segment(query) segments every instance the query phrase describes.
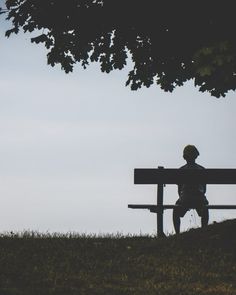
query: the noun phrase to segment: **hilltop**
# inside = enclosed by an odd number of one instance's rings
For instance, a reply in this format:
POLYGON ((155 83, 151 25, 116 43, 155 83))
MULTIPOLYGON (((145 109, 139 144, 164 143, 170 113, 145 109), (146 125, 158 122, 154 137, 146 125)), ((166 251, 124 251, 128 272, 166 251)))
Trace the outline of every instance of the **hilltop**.
POLYGON ((109 236, 101 237, 69 234, 65 235, 56 234, 48 235, 31 232, 18 234, 1 234, 0 239, 0 295, 53 294, 73 295, 78 294, 128 294, 191 295, 236 295, 236 219, 210 225, 204 229, 194 229, 176 236, 171 236, 161 239, 145 236, 109 236))

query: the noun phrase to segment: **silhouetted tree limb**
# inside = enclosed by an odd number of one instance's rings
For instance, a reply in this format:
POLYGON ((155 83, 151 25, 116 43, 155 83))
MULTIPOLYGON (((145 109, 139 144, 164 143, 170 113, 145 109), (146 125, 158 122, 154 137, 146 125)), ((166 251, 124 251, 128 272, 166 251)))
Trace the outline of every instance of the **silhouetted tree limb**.
POLYGON ((31 39, 34 43, 43 43, 48 50, 48 64, 53 66, 58 63, 66 73, 73 71, 74 63, 79 62, 85 69, 90 62, 99 62, 102 71, 107 73, 115 69, 122 69, 126 64, 129 52, 133 62, 133 68, 129 73, 126 85, 130 85, 131 89, 135 90, 143 86, 148 87, 153 84, 158 84, 164 91, 172 91, 177 86, 182 86, 186 81, 193 79, 201 92, 208 91, 215 97, 225 96, 227 90, 236 90, 236 39, 234 31, 236 27, 236 19, 234 13, 233 1, 222 1, 200 0, 196 1, 174 0, 80 0, 7 0, 7 19, 12 21, 12 28, 5 33, 7 37, 21 29, 25 32, 39 31, 39 35, 31 39))

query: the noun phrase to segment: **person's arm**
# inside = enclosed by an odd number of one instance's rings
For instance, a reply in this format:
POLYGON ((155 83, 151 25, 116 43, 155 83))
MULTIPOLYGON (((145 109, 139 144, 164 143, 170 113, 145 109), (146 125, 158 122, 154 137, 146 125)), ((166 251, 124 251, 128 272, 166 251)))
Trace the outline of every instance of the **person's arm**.
POLYGON ((205 196, 206 190, 206 184, 204 184, 203 187, 203 192, 205 196))
POLYGON ((178 193, 179 197, 180 197, 182 189, 183 184, 182 186, 182 184, 178 184, 178 193))
MULTIPOLYGON (((201 193, 205 195, 206 191, 206 184, 200 184, 199 188, 201 193)), ((206 168, 200 165, 198 163, 197 166, 199 169, 204 169, 206 168)))

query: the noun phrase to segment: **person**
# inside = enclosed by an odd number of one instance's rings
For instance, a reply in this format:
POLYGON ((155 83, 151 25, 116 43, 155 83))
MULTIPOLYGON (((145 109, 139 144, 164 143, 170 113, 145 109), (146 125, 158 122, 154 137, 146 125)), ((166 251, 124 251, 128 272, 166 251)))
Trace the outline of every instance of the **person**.
MULTIPOLYGON (((201 226, 204 227, 208 224, 209 215, 208 208, 205 206, 208 205, 208 201, 205 195, 206 191, 206 184, 178 184, 178 192, 179 198, 176 202, 177 207, 174 208, 173 213, 173 220, 175 231, 178 234, 180 231, 180 218, 185 216, 186 212, 193 208, 196 209, 197 213, 201 218, 201 226)), ((199 152, 194 145, 187 145, 183 151, 183 158, 186 160, 187 164, 179 168, 182 169, 205 169, 203 166, 199 165, 195 162, 196 158, 199 156, 199 152)))

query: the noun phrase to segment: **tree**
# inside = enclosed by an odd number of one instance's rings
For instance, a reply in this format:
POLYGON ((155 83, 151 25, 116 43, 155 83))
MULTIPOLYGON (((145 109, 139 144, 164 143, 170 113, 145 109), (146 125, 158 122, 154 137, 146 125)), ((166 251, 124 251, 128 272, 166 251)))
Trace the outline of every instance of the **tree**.
POLYGON ((222 1, 200 0, 196 1, 176 0, 86 0, 6 0, 6 19, 12 20, 12 28, 5 33, 7 37, 22 30, 28 32, 38 31, 39 35, 30 40, 35 43, 43 43, 48 50, 48 64, 53 66, 58 63, 66 73, 73 71, 74 64, 78 62, 85 68, 92 62, 100 62, 101 71, 109 73, 113 69, 123 69, 130 53, 133 63, 133 68, 129 73, 126 85, 130 85, 131 89, 135 90, 143 86, 148 87, 155 83, 159 85, 164 91, 172 91, 177 86, 181 86, 187 81, 192 79, 201 92, 207 91, 216 97, 225 96, 228 90, 236 90, 236 39, 234 31, 236 24, 233 1, 222 1))

